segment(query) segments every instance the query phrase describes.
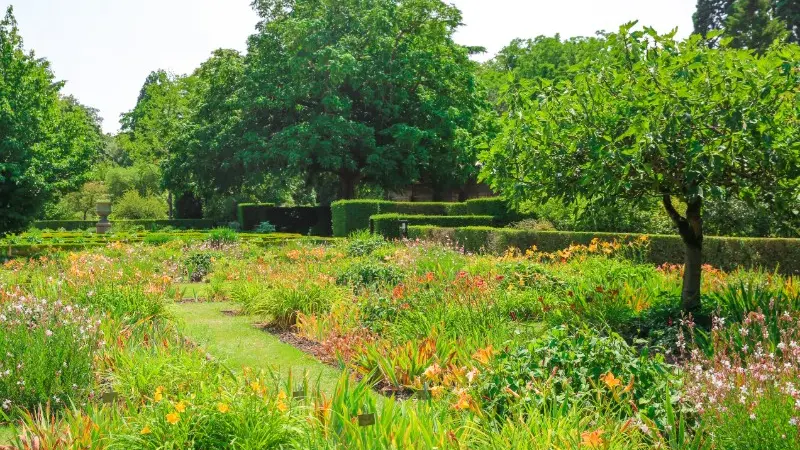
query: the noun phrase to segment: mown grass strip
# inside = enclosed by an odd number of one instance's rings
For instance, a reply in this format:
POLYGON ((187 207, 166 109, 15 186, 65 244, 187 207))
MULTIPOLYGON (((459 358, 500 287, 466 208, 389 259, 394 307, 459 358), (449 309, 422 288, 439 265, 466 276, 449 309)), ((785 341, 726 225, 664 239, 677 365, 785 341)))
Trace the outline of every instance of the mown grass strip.
POLYGON ((173 305, 171 309, 184 333, 197 344, 232 369, 238 371, 245 367, 256 369, 272 369, 284 377, 291 371, 296 379, 307 371, 312 382, 319 378, 321 389, 326 392, 332 392, 340 374, 338 370, 324 364, 293 346, 284 343, 274 336, 253 326, 256 321, 255 317, 226 315, 224 311, 235 309, 233 303, 182 303, 173 305))

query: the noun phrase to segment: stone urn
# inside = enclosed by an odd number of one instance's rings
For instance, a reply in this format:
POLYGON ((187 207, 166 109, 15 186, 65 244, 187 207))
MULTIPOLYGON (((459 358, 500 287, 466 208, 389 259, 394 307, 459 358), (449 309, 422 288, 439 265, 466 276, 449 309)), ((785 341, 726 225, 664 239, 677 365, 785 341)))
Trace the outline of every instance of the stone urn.
POLYGON ((112 224, 109 222, 108 217, 111 213, 111 202, 108 200, 99 200, 96 205, 96 212, 100 218, 96 226, 96 230, 97 234, 104 234, 110 231, 112 224))

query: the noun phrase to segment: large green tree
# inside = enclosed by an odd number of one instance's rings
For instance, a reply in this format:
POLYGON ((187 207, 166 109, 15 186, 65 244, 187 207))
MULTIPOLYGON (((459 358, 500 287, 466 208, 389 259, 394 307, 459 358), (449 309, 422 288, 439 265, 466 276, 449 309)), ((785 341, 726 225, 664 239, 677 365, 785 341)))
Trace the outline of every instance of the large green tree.
POLYGON ((472 132, 480 101, 474 78, 475 64, 469 60, 469 49, 454 43, 452 36, 462 20, 459 10, 439 0, 257 0, 254 5, 262 17, 258 33, 250 38, 241 98, 245 148, 236 156, 249 170, 264 171, 280 169, 313 177, 333 176, 340 182, 339 197, 352 198, 360 182, 376 185, 388 190, 420 181, 432 183, 437 192, 463 182, 475 169, 475 156, 472 150, 472 132))
POLYGON ((736 0, 733 5, 733 9, 725 22, 725 34, 731 38, 731 45, 738 48, 745 48, 760 52, 766 49, 777 40, 785 40, 789 34, 785 24, 778 17, 773 4, 770 0, 736 0))
POLYGON ((717 50, 697 35, 684 42, 676 42, 673 35, 659 35, 652 30, 631 32, 633 24, 627 24, 619 33, 608 36, 608 44, 598 58, 586 62, 573 81, 564 81, 531 95, 516 93, 518 99, 504 124, 504 131, 482 158, 486 165, 484 174, 493 187, 518 203, 530 198, 562 198, 567 201, 583 196, 593 199, 626 199, 634 203, 650 197, 660 198, 683 240, 686 254, 682 300, 684 309, 693 310, 699 306, 703 240, 703 208, 706 203, 738 196, 749 203, 766 202, 775 208, 796 209, 800 198, 800 46, 788 45, 774 48, 759 56, 750 51, 729 48, 725 40, 717 50), (683 215, 674 203, 677 199, 686 207, 683 215))
POLYGON ((74 98, 59 96, 63 83, 56 81, 47 61, 25 51, 12 10, 10 7, 0 25, 0 234, 22 230, 39 215, 47 202, 81 184, 102 146, 102 136, 96 112, 79 104, 74 98))

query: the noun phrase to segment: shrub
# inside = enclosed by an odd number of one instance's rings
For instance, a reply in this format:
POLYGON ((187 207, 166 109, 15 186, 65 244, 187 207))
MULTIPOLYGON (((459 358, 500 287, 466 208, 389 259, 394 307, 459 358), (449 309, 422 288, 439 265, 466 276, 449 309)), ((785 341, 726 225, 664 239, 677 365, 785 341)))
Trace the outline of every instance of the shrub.
MULTIPOLYGON (((589 245, 595 237, 607 242, 616 241, 625 244, 642 238, 640 234, 572 232, 540 232, 511 229, 465 227, 467 228, 440 228, 420 226, 409 226, 409 235, 410 239, 430 239, 439 242, 449 242, 464 246, 467 251, 477 251, 483 248, 494 254, 504 254, 510 247, 522 250, 528 249, 535 245, 542 252, 552 252, 564 249, 573 244, 589 245), (476 235, 485 235, 485 241, 477 242, 476 235), (464 238, 466 235, 472 237, 467 246, 464 238)), ((788 274, 800 274, 800 239, 770 238, 743 238, 707 236, 704 240, 703 258, 705 263, 724 270, 731 270, 742 267, 776 270, 788 274)), ((684 245, 679 236, 669 235, 649 235, 649 250, 645 256, 649 262, 657 264, 672 263, 682 263, 684 258, 684 245)))
POLYGON ((14 416, 16 408, 32 410, 48 404, 55 410, 84 401, 92 388, 94 355, 101 337, 97 322, 86 309, 58 302, 52 302, 36 299, 32 297, 0 292, 0 384, 0 406, 2 413, 14 416))
POLYGON ((532 231, 556 231, 555 227, 550 221, 543 219, 524 219, 520 221, 509 225, 512 228, 525 230, 532 231))
POLYGON ((400 238, 400 224, 402 220, 407 221, 409 225, 428 225, 446 227, 487 226, 492 226, 495 219, 491 216, 437 216, 415 215, 387 214, 381 214, 370 217, 375 233, 388 238, 400 238))
POLYGON ((466 215, 489 216, 493 216, 498 223, 504 225, 520 218, 520 215, 513 210, 502 198, 496 197, 483 198, 471 199, 466 201, 466 215))
POLYGON ((662 356, 647 354, 646 350, 640 354, 615 333, 605 337, 589 330, 572 330, 565 326, 552 329, 539 339, 526 346, 511 347, 499 353, 480 376, 477 389, 482 398, 489 399, 485 407, 493 412, 503 416, 511 412, 515 405, 545 405, 548 400, 578 404, 591 401, 597 394, 597 388, 606 395, 619 394, 624 388, 632 393, 639 408, 652 418, 663 415, 660 399, 672 385, 672 376, 662 356), (606 385, 601 378, 613 374, 616 386, 606 385))
POLYGON ((390 286, 395 285, 401 282, 403 278, 403 273, 394 266, 372 261, 360 261, 349 265, 340 273, 337 279, 337 284, 344 285, 350 285, 356 290, 367 287, 384 286, 390 286))
POLYGON ((128 191, 120 199, 115 202, 112 211, 112 219, 119 219, 138 220, 147 219, 166 219, 168 206, 163 198, 152 196, 142 197, 137 191, 128 191))
POLYGON ((272 325, 282 329, 287 329, 296 325, 299 312, 305 315, 317 315, 327 313, 330 309, 332 304, 344 297, 344 292, 336 286, 330 285, 322 285, 312 282, 302 282, 297 285, 279 286, 266 290, 254 300, 249 301, 246 311, 251 314, 263 316, 270 319, 272 325))
POLYGON ((210 272, 212 267, 213 258, 211 254, 202 252, 197 252, 189 255, 184 262, 184 273, 191 282, 202 282, 210 272))
POLYGON ((210 231, 208 240, 211 245, 216 246, 220 246, 234 243, 238 240, 238 236, 235 230, 228 228, 216 228, 210 231))
POLYGON ((370 217, 374 215, 386 213, 394 213, 410 215, 418 215, 441 216, 448 215, 454 212, 463 213, 465 205, 461 203, 429 202, 395 202, 376 200, 344 200, 335 202, 331 206, 331 210, 333 226, 333 236, 344 237, 349 235, 355 231, 368 229, 370 217))
POLYGON ((268 234, 273 233, 276 231, 276 227, 266 220, 265 222, 261 222, 258 226, 254 231, 257 233, 264 234, 268 234))
POLYGON ((272 204, 239 204, 238 209, 238 217, 243 230, 252 230, 261 223, 267 221, 275 226, 277 231, 305 234, 313 234, 323 236, 330 236, 331 217, 329 207, 325 206, 277 207, 272 204))
POLYGON ((347 241, 347 246, 346 251, 349 256, 356 257, 367 256, 371 254, 376 250, 388 244, 386 242, 381 236, 372 234, 365 230, 364 230, 353 233, 347 241))

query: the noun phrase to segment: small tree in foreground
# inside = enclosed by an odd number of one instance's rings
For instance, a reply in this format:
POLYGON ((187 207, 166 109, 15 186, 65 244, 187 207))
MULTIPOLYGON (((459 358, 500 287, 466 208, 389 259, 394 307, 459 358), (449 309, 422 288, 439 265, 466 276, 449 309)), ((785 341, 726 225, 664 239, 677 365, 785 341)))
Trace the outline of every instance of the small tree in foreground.
POLYGON ((484 155, 484 175, 492 187, 516 202, 537 198, 559 197, 569 202, 579 196, 595 198, 625 198, 635 202, 657 195, 682 236, 686 251, 682 298, 684 310, 699 308, 703 237, 703 203, 737 196, 748 202, 763 201, 777 207, 799 208, 800 197, 800 47, 793 45, 773 47, 759 57, 748 51, 729 48, 724 39, 720 48, 710 48, 699 35, 678 43, 672 34, 660 36, 651 29, 631 33, 632 22, 608 37, 608 45, 595 60, 587 61, 574 81, 539 87, 537 96, 525 95, 525 88, 510 91, 512 108, 504 122, 504 131, 484 155), (672 201, 678 199, 687 206, 683 215, 672 201))

